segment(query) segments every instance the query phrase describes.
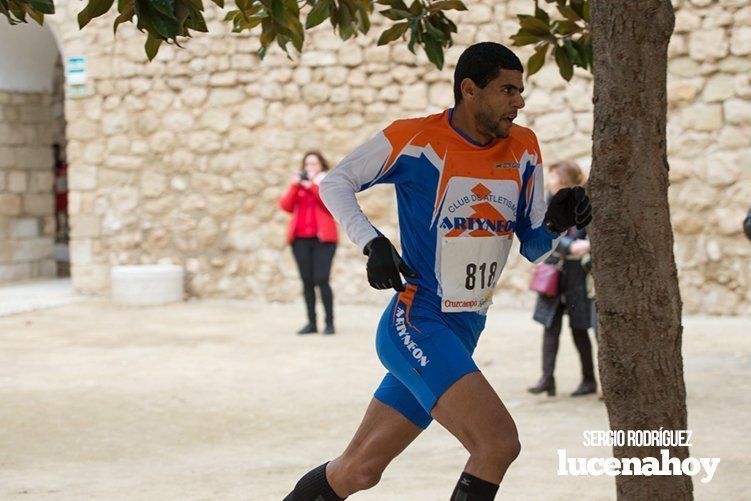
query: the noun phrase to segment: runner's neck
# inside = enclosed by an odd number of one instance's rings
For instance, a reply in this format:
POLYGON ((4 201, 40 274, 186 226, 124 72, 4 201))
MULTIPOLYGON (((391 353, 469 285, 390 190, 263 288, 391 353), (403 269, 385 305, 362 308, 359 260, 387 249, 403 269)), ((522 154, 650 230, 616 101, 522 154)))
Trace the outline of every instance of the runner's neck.
POLYGON ((473 121, 467 110, 460 105, 449 110, 449 123, 454 130, 464 138, 476 146, 483 147, 490 145, 493 141, 493 139, 488 140, 487 137, 482 135, 476 128, 472 126, 473 121))

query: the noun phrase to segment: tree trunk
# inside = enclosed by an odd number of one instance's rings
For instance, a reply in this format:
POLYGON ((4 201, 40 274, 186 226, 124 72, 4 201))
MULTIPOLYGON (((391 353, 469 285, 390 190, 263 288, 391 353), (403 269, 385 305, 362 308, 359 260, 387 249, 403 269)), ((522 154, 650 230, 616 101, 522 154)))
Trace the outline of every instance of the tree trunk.
MULTIPOLYGON (((602 340, 599 349, 600 374, 612 430, 683 430, 687 428, 686 394, 683 377, 681 307, 667 194, 669 184, 666 151, 666 96, 667 48, 674 24, 674 15, 670 0, 644 0, 640 2, 615 2, 608 0, 592 0, 591 13, 594 65, 594 103, 593 164, 589 183, 594 219, 591 230, 595 285, 602 340)), ((616 484, 618 500, 684 500, 693 498, 691 476, 618 476, 616 484)), ((627 446, 613 448, 615 457, 660 457, 659 448, 627 446)), ((688 447, 666 447, 671 457, 688 458, 688 447)))

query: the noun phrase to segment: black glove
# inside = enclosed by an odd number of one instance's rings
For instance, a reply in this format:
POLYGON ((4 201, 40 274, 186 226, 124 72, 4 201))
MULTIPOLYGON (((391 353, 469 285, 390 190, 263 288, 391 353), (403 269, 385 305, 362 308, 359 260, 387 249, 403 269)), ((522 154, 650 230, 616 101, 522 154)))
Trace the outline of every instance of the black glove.
POLYGON ((577 186, 573 188, 562 188, 554 195, 549 203, 544 219, 544 225, 550 231, 556 233, 561 233, 575 225, 578 229, 582 229, 590 223, 592 218, 590 201, 583 187, 577 186))
POLYGON ((400 292, 405 290, 402 280, 400 276, 400 271, 406 278, 418 278, 417 274, 407 267, 395 248, 386 237, 379 236, 369 242, 364 249, 364 254, 368 256, 367 266, 366 267, 369 284, 374 288, 380 290, 392 288, 400 292))

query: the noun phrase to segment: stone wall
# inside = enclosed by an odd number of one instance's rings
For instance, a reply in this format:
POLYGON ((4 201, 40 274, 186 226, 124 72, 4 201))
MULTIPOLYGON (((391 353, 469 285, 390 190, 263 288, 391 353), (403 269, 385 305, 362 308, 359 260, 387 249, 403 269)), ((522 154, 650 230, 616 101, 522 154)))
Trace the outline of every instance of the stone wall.
MULTIPOLYGON (((156 61, 146 65, 142 35, 129 25, 121 26, 114 44, 110 19, 98 19, 80 33, 74 23, 80 2, 63 2, 51 20, 66 56, 85 55, 89 58, 91 96, 66 100, 71 195, 73 280, 80 292, 106 293, 110 265, 169 261, 187 266, 190 293, 199 296, 252 297, 287 301, 300 295, 295 266, 283 239, 287 217, 275 205, 306 148, 321 148, 333 163, 395 118, 433 113, 452 104, 451 75, 456 58, 467 45, 480 40, 508 41, 517 28, 514 14, 530 12, 533 1, 468 1, 469 11, 456 16, 461 30, 447 56, 447 67, 440 72, 402 46, 374 47, 382 25, 376 21, 371 34, 343 44, 323 25, 307 37, 304 55, 291 61, 275 50, 259 62, 257 37, 231 34, 218 9, 208 6, 209 33, 186 41, 183 48, 163 47, 156 61)), ((676 33, 670 48, 669 137, 672 187, 670 193, 683 298, 688 312, 751 313, 751 248, 740 232, 741 221, 751 199, 751 82, 751 8, 745 0, 676 0, 676 33)), ((592 128, 591 77, 581 72, 567 85, 550 65, 528 81, 527 106, 520 118, 538 133, 546 163, 573 157, 588 166, 592 128)), ((368 301, 384 296, 366 287, 362 255, 343 238, 333 272, 337 302, 368 301)), ((523 306, 534 300, 525 290, 532 267, 513 256, 500 282, 498 303, 523 306)), ((360 196, 365 210, 380 229, 393 238, 397 233, 394 195, 388 187, 377 187, 360 196)), ((526 61, 529 48, 519 51, 526 61)))
POLYGON ((51 144, 53 135, 54 122, 51 110, 52 96, 48 93, 0 92, 0 282, 56 275, 56 269, 53 254, 53 238, 54 230, 52 185, 53 181, 51 144))

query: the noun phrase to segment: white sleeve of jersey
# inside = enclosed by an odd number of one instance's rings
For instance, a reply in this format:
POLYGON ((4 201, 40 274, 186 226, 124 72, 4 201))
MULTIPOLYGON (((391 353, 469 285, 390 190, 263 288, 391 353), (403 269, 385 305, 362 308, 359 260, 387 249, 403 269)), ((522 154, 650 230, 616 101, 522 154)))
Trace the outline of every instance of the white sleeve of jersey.
POLYGON ((535 229, 542 226, 547 208, 545 197, 543 166, 541 162, 536 164, 533 176, 534 187, 533 188, 532 199, 530 202, 529 220, 531 228, 535 229))
POLYGON ((369 187, 385 174, 387 163, 392 152, 392 146, 382 131, 372 138, 357 148, 343 159, 322 181, 320 187, 321 198, 331 213, 344 229, 350 239, 362 250, 368 242, 380 235, 363 213, 354 193, 369 187))
POLYGON ((537 264, 543 262, 555 249, 561 237, 548 231, 543 225, 544 218, 547 208, 544 195, 543 167, 539 154, 533 159, 534 167, 530 180, 532 184, 531 195, 524 212, 521 216, 517 229, 517 234, 521 243, 521 254, 531 262, 537 264))

